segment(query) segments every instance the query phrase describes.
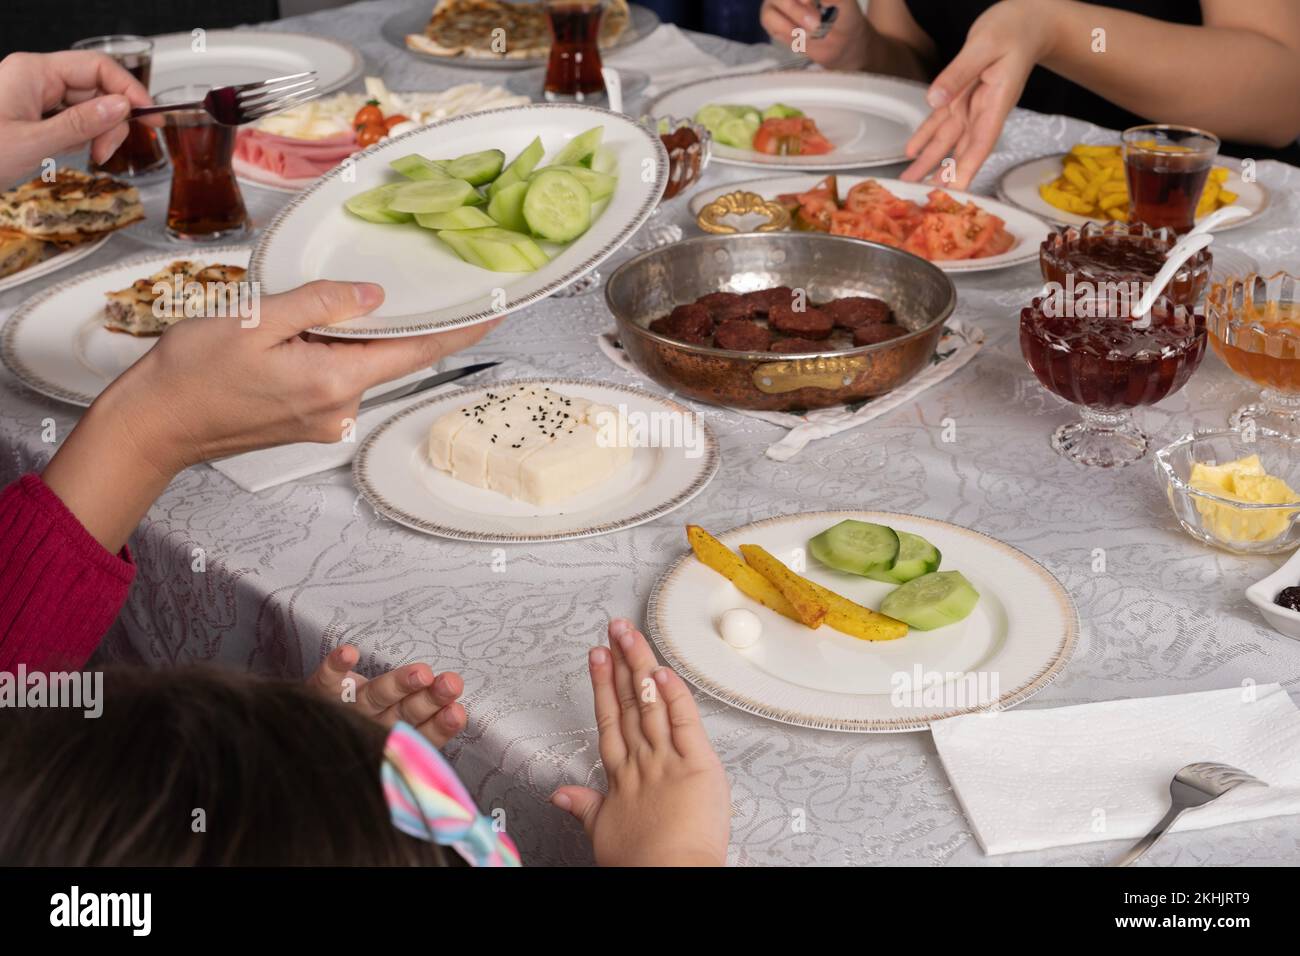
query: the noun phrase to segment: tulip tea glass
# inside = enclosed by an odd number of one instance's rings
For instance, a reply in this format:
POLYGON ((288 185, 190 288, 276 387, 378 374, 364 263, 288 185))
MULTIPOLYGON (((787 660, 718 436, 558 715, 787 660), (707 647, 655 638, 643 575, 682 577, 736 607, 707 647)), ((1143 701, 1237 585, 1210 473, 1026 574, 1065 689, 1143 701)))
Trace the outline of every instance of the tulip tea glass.
MULTIPOLYGON (((188 109, 163 114, 163 132, 172 161, 173 173, 166 219, 166 233, 174 239, 191 242, 208 242, 245 237, 250 229, 250 221, 232 166, 236 128, 219 124, 203 109, 188 109)), ((208 91, 207 87, 190 85, 163 91, 154 98, 158 105, 201 101, 208 91)))
POLYGON ((1196 208, 1221 142, 1211 133, 1190 127, 1153 124, 1133 127, 1125 131, 1122 136, 1129 201, 1129 221, 1143 222, 1154 228, 1166 227, 1182 235, 1194 227, 1196 208))
MULTIPOLYGON (((127 137, 113 154, 101 164, 92 164, 92 170, 126 178, 141 176, 158 171, 167 166, 167 158, 154 128, 138 120, 129 120, 127 137)), ((129 72, 147 88, 149 84, 153 47, 153 42, 145 37, 130 35, 110 35, 84 39, 72 44, 72 50, 87 50, 105 53, 129 72)))

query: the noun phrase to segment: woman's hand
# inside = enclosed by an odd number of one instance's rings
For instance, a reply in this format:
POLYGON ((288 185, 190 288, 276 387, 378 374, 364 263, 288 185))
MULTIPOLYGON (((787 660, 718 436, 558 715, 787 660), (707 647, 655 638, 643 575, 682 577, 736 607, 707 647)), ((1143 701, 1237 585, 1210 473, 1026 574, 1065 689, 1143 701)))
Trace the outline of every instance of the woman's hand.
POLYGON ((261 300, 256 325, 237 317, 191 317, 170 327, 153 348, 108 387, 93 404, 48 465, 42 477, 96 539, 110 551, 119 551, 150 505, 179 471, 196 463, 254 449, 295 442, 337 442, 346 438, 355 422, 362 393, 370 387, 409 374, 480 340, 499 320, 428 336, 364 341, 303 339, 301 333, 312 327, 335 324, 370 312, 382 302, 383 290, 374 284, 319 281, 261 300))
POLYGON ((388 671, 371 680, 352 670, 360 656, 356 647, 342 644, 328 654, 325 660, 307 680, 308 686, 324 698, 354 707, 365 716, 391 729, 399 720, 414 727, 437 747, 442 747, 466 726, 466 709, 457 701, 465 688, 461 676, 450 671, 435 675, 427 664, 419 663, 407 665, 388 671))
POLYGON ((903 180, 920 181, 946 159, 954 159, 951 176, 940 174, 940 184, 966 189, 996 144, 1008 114, 1019 99, 1033 67, 1049 54, 1053 40, 1053 0, 1001 0, 983 13, 972 26, 959 53, 931 84, 926 98, 933 111, 907 143, 906 154, 915 161, 900 175, 903 180))
POLYGON ((600 752, 609 785, 608 795, 582 786, 561 786, 552 797, 552 803, 581 820, 592 843, 597 864, 605 866, 725 865, 730 826, 730 796, 726 774, 706 735, 690 690, 674 671, 658 665, 646 640, 627 619, 614 619, 609 624, 609 648, 597 647, 589 652, 600 752))
POLYGON ((110 56, 90 51, 68 51, 49 54, 14 53, 0 61, 0 140, 5 146, 0 152, 0 189, 38 168, 46 158, 90 143, 92 160, 99 163, 110 157, 127 135, 129 109, 152 104, 146 88, 110 56), (62 105, 67 106, 46 119, 41 118, 62 105))
POLYGON ((837 19, 826 37, 819 39, 812 38, 821 25, 820 16, 813 0, 764 0, 760 13, 760 22, 775 43, 793 49, 797 29, 803 31, 805 42, 804 52, 816 63, 828 69, 860 70, 865 68, 870 27, 856 0, 842 0, 822 3, 824 7, 839 7, 837 19))

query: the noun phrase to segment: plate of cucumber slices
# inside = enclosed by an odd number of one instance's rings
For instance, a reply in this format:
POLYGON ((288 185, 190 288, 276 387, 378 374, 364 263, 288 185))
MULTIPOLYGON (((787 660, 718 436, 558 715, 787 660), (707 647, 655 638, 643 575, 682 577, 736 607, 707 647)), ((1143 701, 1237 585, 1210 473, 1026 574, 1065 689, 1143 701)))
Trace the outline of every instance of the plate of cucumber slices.
POLYGON ((585 275, 627 241, 654 209, 667 183, 668 159, 659 137, 622 114, 575 104, 537 104, 492 110, 454 118, 387 139, 345 161, 290 202, 265 229, 251 259, 250 278, 266 293, 282 292, 316 279, 377 282, 385 288, 385 302, 371 315, 311 331, 338 338, 386 338, 426 334, 491 320, 544 298, 585 275))
POLYGON ((1068 593, 1050 572, 1019 550, 981 533, 935 519, 884 512, 830 511, 768 518, 715 536, 693 526, 686 533, 691 547, 657 582, 648 601, 647 631, 671 666, 702 690, 738 708, 782 723, 845 732, 872 733, 924 730, 934 721, 972 712, 994 712, 1015 706, 1049 684, 1069 661, 1079 634, 1078 614, 1068 593), (734 640, 722 623, 734 624, 737 608, 745 611, 745 641, 734 640))

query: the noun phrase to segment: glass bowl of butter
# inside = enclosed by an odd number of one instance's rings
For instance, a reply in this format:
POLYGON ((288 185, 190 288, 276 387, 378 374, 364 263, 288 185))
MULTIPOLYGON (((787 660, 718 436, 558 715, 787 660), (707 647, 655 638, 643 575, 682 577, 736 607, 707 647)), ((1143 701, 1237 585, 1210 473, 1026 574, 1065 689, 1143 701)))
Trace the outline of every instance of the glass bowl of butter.
POLYGON ((1290 551, 1300 546, 1300 438, 1246 424, 1242 427, 1191 432, 1156 452, 1155 468, 1173 510, 1183 529, 1200 541, 1240 554, 1270 554, 1290 551))

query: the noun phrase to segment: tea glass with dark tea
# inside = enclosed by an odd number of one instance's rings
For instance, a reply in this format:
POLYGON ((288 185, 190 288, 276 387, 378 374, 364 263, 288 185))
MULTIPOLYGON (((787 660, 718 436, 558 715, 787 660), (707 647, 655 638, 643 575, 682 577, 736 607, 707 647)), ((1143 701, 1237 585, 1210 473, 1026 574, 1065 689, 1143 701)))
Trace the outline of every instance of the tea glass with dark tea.
MULTIPOLYGON (((166 232, 173 239, 190 242, 207 242, 244 237, 250 230, 249 218, 232 166, 237 127, 220 125, 202 108, 163 113, 163 134, 172 163, 173 173, 166 219, 166 232)), ((209 87, 189 85, 166 90, 154 96, 158 105, 200 102, 209 91, 209 87)))
POLYGON ((1153 228, 1166 227, 1181 235, 1194 228, 1196 208, 1221 143, 1213 134, 1195 128, 1154 124, 1134 127, 1123 132, 1123 145, 1129 200, 1129 222, 1142 222, 1153 228))
POLYGON ((1065 457, 1080 464, 1104 467, 1120 466, 1143 458, 1150 441, 1133 420, 1132 408, 1157 403, 1182 388, 1204 358, 1207 342, 1205 315, 1162 295, 1139 321, 1130 317, 1137 298, 1116 290, 1104 295, 1063 296, 1059 291, 1033 299, 1020 316, 1020 342, 1024 359, 1041 384, 1056 395, 1080 407, 1080 421, 1057 428, 1051 439, 1052 448, 1065 457))
POLYGON ((544 84, 544 96, 547 101, 584 102, 604 98, 605 90, 599 46, 600 25, 604 6, 603 0, 544 0, 552 40, 544 84))
MULTIPOLYGON (((167 159, 155 129, 138 120, 130 120, 126 138, 113 154, 102 163, 91 163, 92 170, 120 177, 135 177, 159 171, 167 165, 167 159)), ((86 50, 105 53, 129 72, 147 88, 149 84, 153 44, 148 38, 131 35, 108 35, 79 40, 71 46, 72 50, 86 50)))

